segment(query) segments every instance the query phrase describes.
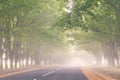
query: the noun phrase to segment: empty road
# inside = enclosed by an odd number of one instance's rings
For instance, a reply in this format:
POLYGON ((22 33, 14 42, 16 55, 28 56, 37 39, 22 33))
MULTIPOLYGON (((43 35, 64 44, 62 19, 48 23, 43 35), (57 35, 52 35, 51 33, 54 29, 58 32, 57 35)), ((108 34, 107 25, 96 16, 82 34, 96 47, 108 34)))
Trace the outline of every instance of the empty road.
POLYGON ((34 70, 26 72, 13 75, 2 78, 0 78, 0 80, 88 80, 85 75, 84 75, 80 69, 81 68, 73 68, 67 67, 65 68, 56 67, 52 68, 48 68, 35 70, 34 70))

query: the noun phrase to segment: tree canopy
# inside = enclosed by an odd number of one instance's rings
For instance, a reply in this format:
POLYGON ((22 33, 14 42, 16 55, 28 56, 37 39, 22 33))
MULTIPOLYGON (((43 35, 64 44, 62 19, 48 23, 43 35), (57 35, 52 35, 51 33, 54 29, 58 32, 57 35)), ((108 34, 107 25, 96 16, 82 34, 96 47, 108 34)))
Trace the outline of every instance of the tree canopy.
POLYGON ((26 65, 30 65, 29 61, 33 64, 46 64, 54 62, 57 56, 59 62, 62 56, 63 57, 64 55, 64 59, 67 55, 66 54, 70 47, 74 47, 74 49, 79 50, 85 50, 89 52, 87 53, 93 53, 96 58, 98 62, 98 64, 102 64, 103 59, 106 66, 114 66, 118 67, 120 62, 119 63, 120 57, 119 59, 120 53, 119 55, 120 49, 120 27, 120 1, 118 0, 113 0, 115 1, 109 0, 0 0, 0 50, 1 68, 10 68, 6 65, 2 65, 10 61, 11 61, 10 67, 11 65, 12 69, 14 67, 21 67, 26 65), (26 59, 26 62, 28 59, 28 63, 24 63, 26 59), (12 63, 14 62, 15 64, 12 63))

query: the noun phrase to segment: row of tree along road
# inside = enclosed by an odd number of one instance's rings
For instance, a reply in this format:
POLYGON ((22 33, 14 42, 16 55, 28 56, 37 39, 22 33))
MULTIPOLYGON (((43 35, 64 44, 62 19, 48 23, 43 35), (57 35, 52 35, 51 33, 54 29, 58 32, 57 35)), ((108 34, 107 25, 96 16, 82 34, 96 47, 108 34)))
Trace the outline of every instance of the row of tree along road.
POLYGON ((1 0, 0 3, 0 69, 15 68, 16 68, 38 64, 44 65, 45 64, 60 63, 66 58, 68 54, 66 54, 69 47, 70 46, 76 46, 77 49, 85 50, 89 52, 87 53, 93 53, 96 58, 97 64, 106 66, 115 67, 119 67, 120 65, 120 10, 120 1, 118 0, 110 1, 112 0, 59 0, 61 1, 53 0, 19 0, 1 0), (68 40, 66 39, 71 39, 72 40, 68 40))

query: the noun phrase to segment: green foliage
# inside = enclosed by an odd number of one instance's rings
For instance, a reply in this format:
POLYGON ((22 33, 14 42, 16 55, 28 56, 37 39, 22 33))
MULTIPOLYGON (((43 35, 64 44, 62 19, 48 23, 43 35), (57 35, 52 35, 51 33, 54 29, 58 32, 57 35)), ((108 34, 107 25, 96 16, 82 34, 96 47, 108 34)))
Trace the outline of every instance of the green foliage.
MULTIPOLYGON (((5 39, 7 45, 9 42, 8 48, 9 48, 8 52, 14 52, 14 48, 18 47, 18 52, 22 45, 24 45, 25 51, 25 55, 34 55, 34 59, 36 56, 32 53, 39 54, 38 52, 34 52, 36 51, 36 47, 38 48, 42 48, 43 52, 47 53, 46 54, 51 52, 55 53, 54 49, 61 49, 66 48, 62 46, 67 46, 68 48, 68 44, 72 45, 72 46, 76 45, 79 48, 84 49, 90 51, 90 50, 94 52, 94 49, 99 50, 97 51, 101 50, 100 45, 101 47, 101 44, 113 42, 116 44, 119 43, 120 39, 120 27, 119 29, 120 23, 120 1, 118 0, 113 0, 115 1, 109 0, 73 0, 73 5, 67 6, 71 2, 68 0, 0 0, 0 37, 1 39, 5 39), (33 52, 27 54, 27 48, 32 48, 34 47, 33 52), (70 38, 74 38, 74 40, 66 40, 70 38), (50 52, 46 52, 47 48, 50 52), (32 46, 30 47, 28 45, 28 44, 32 46)), ((15 55, 22 55, 19 53, 15 55)))

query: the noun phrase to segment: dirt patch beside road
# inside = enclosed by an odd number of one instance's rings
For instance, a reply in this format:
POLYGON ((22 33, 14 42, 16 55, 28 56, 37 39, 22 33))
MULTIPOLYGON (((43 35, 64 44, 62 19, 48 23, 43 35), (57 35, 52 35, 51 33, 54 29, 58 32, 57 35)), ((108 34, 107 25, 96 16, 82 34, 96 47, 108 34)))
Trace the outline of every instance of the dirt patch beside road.
POLYGON ((86 75, 89 80, 116 80, 114 79, 113 79, 107 76, 103 75, 99 73, 86 68, 82 68, 83 73, 86 75))

